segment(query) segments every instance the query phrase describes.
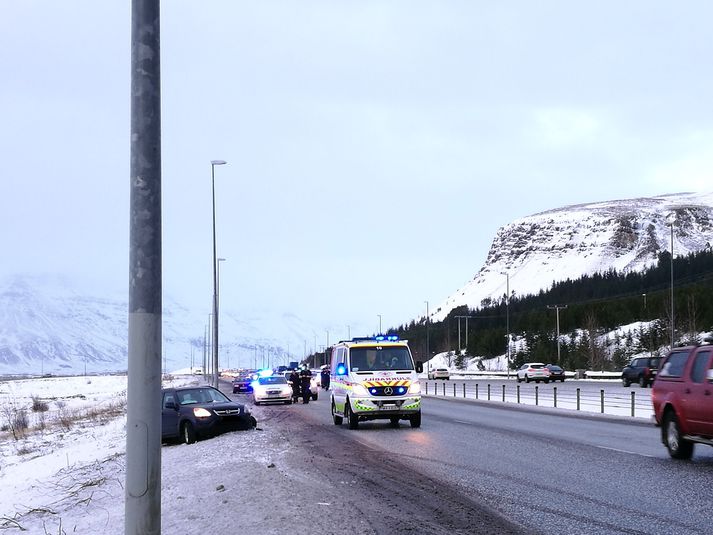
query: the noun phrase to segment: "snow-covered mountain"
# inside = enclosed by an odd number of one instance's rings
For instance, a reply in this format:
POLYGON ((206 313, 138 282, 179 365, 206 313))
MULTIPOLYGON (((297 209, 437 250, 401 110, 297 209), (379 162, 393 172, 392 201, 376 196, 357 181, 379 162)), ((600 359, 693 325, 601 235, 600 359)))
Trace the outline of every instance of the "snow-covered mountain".
MULTIPOLYGON (((16 276, 0 281, 0 374, 89 373, 127 370, 128 293, 98 297, 71 278, 53 275, 16 276)), ((305 341, 304 334, 322 333, 324 328, 310 325, 292 314, 254 311, 249 314, 221 310, 221 367, 245 367, 301 359, 305 351, 312 353, 313 340, 305 341)), ((162 328, 165 366, 168 370, 203 365, 203 347, 208 318, 204 310, 191 309, 164 295, 162 328)))
POLYGON ((711 247, 713 243, 713 193, 683 193, 650 198, 642 198, 569 206, 532 215, 515 221, 500 228, 494 239, 485 264, 473 278, 451 295, 431 313, 431 321, 443 320, 452 309, 464 305, 477 309, 487 299, 498 300, 507 294, 508 278, 511 295, 525 296, 551 287, 553 282, 576 278, 613 268, 621 272, 641 270, 655 263, 658 253, 671 250, 671 229, 669 222, 674 220, 673 245, 674 255, 681 255, 711 247))

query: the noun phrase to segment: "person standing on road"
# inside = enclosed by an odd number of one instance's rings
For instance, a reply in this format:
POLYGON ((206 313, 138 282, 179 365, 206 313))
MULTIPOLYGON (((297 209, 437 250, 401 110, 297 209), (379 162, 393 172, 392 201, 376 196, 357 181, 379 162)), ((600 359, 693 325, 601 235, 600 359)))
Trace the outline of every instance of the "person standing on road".
POLYGON ((293 369, 289 377, 289 380, 291 384, 292 390, 292 399, 293 403, 297 403, 299 399, 300 395, 300 381, 301 383, 300 377, 296 369, 293 369))
POLYGON ((305 367, 300 373, 300 383, 302 394, 304 404, 307 404, 311 395, 310 387, 311 385, 311 379, 312 375, 310 369, 305 367))
POLYGON ((325 367, 323 367, 321 371, 321 385, 324 390, 329 390, 330 380, 330 372, 329 368, 325 367))

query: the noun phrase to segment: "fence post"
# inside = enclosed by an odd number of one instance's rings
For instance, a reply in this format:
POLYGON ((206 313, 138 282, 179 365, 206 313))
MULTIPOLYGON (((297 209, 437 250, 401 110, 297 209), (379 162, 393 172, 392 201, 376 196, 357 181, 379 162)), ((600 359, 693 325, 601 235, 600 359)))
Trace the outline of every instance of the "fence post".
POLYGON ((502 386, 502 401, 505 402, 506 398, 505 391, 506 387, 504 383, 502 386))
POLYGON ((456 383, 453 383, 453 396, 455 399, 456 395, 456 383))
POLYGON ((426 380, 425 385, 425 394, 428 395, 428 383, 426 380))
POLYGON ((446 394, 446 384, 444 380, 443 382, 443 395, 445 398, 446 394))
POLYGON ((631 417, 635 417, 635 391, 632 390, 630 394, 631 394, 631 417))
POLYGON ((490 402, 491 396, 491 386, 489 382, 487 385, 487 398, 490 402))
POLYGON ((475 396, 476 400, 479 399, 479 385, 476 381, 475 388, 475 396))
POLYGON ((537 407, 539 400, 539 385, 535 385, 535 404, 537 407))
POLYGON ((576 406, 577 406, 576 410, 579 411, 580 409, 580 388, 577 388, 576 391, 576 406))
POLYGON ((557 408, 557 386, 553 387, 554 405, 555 408, 557 408))
POLYGON ((601 389, 600 392, 601 410, 602 415, 604 412, 604 389, 601 389))
POLYGON ((463 397, 466 398, 466 385, 467 384, 463 383, 463 397))
POLYGON ((517 403, 520 404, 520 384, 516 385, 517 399, 517 403))

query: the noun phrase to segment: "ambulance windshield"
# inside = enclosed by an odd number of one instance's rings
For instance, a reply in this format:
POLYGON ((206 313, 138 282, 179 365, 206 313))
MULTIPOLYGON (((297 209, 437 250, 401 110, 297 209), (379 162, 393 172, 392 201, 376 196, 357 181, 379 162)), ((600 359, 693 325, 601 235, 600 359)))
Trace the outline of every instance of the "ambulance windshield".
POLYGON ((412 359, 407 347, 403 346, 371 346, 369 347, 352 347, 350 351, 351 357, 351 371, 370 371, 413 370, 414 368, 412 359))

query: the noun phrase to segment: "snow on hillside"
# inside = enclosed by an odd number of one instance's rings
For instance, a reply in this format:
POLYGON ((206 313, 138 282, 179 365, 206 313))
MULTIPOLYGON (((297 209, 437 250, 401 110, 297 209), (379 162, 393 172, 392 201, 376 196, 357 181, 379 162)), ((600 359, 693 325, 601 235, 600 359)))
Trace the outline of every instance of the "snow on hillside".
POLYGON ((673 254, 682 255, 712 247, 713 239, 713 193, 702 194, 686 193, 652 198, 643 198, 578 205, 547 211, 517 220, 498 230, 485 263, 473 279, 448 297, 431 315, 432 321, 441 321, 454 308, 464 305, 474 308, 480 307, 485 299, 499 300, 505 296, 508 276, 511 295, 535 294, 551 287, 553 282, 612 269, 622 272, 641 270, 652 265, 660 252, 671 250, 669 218, 675 217, 673 254))

